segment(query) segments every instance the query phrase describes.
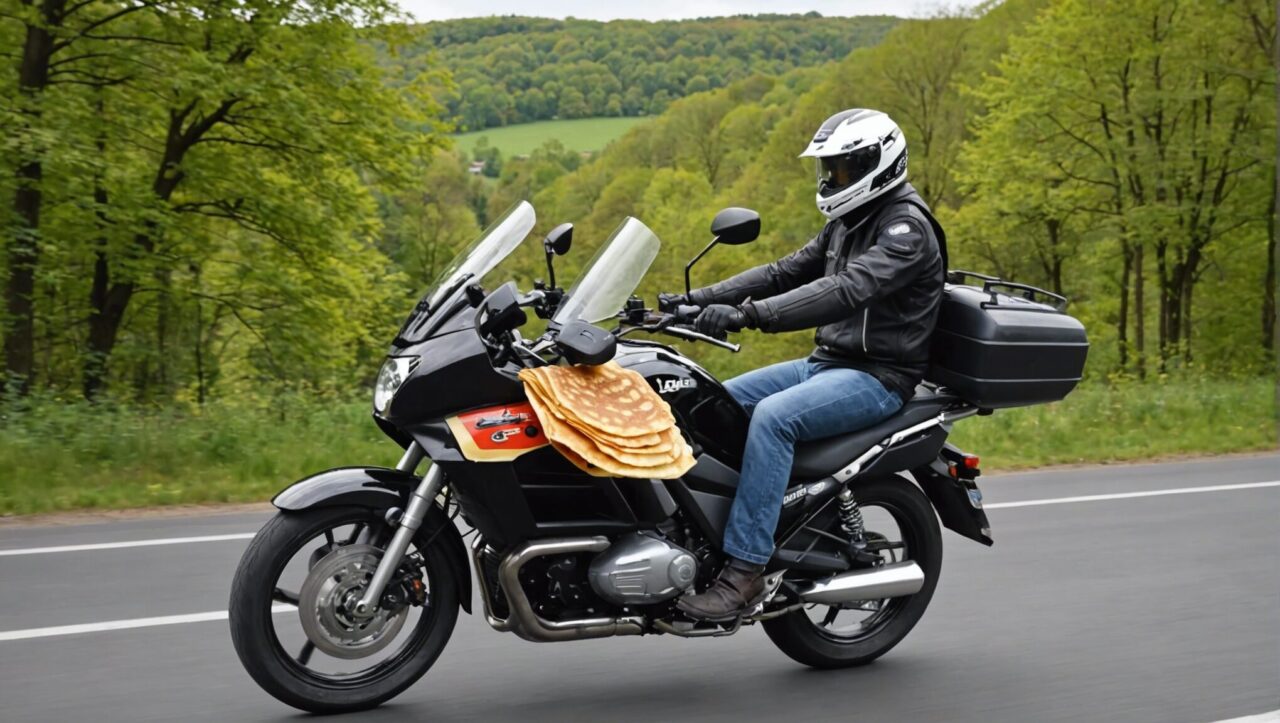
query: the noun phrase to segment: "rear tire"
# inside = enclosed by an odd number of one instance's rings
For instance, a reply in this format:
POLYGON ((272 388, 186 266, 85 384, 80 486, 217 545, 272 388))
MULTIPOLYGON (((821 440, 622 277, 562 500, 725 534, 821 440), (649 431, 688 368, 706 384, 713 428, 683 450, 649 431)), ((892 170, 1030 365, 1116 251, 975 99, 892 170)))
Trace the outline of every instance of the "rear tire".
POLYGON ((823 633, 803 610, 763 622, 764 631, 780 650, 797 662, 817 668, 840 668, 867 664, 889 651, 905 637, 922 617, 934 593, 942 562, 941 532, 931 502, 917 486, 903 477, 894 476, 855 482, 852 489, 859 504, 863 506, 882 506, 891 511, 905 538, 909 538, 909 559, 915 561, 925 573, 924 587, 915 595, 893 599, 904 601, 900 608, 869 636, 842 643, 823 633))
POLYGON ((288 705, 314 713, 339 713, 373 708, 400 693, 424 675, 444 649, 456 622, 459 604, 458 584, 439 544, 430 546, 423 551, 425 576, 430 580, 432 614, 428 629, 404 659, 365 680, 348 682, 327 681, 319 677, 307 675, 281 647, 272 620, 273 590, 282 570, 297 550, 309 540, 340 523, 364 516, 374 520, 380 517, 375 511, 340 506, 278 513, 256 535, 245 552, 233 578, 229 610, 230 629, 234 647, 248 674, 268 693, 288 705))

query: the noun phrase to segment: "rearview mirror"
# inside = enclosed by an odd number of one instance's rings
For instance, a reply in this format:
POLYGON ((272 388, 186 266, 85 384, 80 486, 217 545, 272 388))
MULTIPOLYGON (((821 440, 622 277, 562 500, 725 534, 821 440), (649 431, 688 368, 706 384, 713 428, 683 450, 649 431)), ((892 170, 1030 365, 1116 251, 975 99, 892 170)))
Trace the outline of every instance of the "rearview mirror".
POLYGON ((544 240, 544 250, 549 254, 560 255, 564 255, 570 250, 574 228, 573 224, 565 222, 552 229, 547 235, 544 240))
POLYGON ((553 256, 566 254, 570 250, 574 228, 572 223, 565 222, 559 225, 548 233, 543 242, 549 280, 549 288, 554 289, 556 285, 553 261, 553 256))
POLYGON ((749 243, 758 237, 761 226, 760 215, 753 210, 739 207, 727 207, 715 215, 710 228, 714 238, 705 248, 686 264, 684 271, 686 296, 691 290, 690 271, 693 265, 698 261, 716 244, 737 245, 749 243))
POLYGON ((710 230, 719 243, 730 245, 740 245, 753 241, 758 237, 761 227, 761 222, 759 214, 753 210, 739 207, 730 207, 722 210, 713 219, 710 230))
POLYGON ((579 319, 576 319, 562 327, 558 333, 555 344, 570 364, 599 365, 612 360, 616 352, 616 337, 610 332, 579 319))

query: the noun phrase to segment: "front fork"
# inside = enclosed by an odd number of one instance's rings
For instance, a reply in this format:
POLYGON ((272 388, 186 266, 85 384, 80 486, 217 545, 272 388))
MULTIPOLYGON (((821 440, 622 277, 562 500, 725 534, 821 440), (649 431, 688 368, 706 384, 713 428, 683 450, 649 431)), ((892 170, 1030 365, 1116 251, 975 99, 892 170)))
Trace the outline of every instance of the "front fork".
MULTIPOLYGON (((354 616, 364 619, 370 618, 378 612, 378 602, 404 556, 411 541, 419 529, 427 512, 443 485, 444 477, 440 467, 433 464, 413 491, 405 510, 397 524, 397 528, 376 569, 365 592, 354 608, 354 616)), ((412 442, 396 466, 397 470, 411 475, 426 455, 418 442, 412 442)))

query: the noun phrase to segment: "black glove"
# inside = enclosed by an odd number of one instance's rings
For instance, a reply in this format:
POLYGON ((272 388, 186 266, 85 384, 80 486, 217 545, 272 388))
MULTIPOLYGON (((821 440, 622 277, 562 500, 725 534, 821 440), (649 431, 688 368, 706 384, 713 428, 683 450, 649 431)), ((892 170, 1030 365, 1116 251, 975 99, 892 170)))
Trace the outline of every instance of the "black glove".
POLYGON ((738 308, 724 304, 713 304, 703 309, 695 321, 695 329, 701 333, 716 338, 723 337, 726 331, 739 331, 747 325, 749 320, 746 314, 738 308))
POLYGON ((659 311, 667 313, 674 313, 678 306, 691 304, 688 298, 685 294, 678 294, 662 292, 658 294, 658 307, 659 311))

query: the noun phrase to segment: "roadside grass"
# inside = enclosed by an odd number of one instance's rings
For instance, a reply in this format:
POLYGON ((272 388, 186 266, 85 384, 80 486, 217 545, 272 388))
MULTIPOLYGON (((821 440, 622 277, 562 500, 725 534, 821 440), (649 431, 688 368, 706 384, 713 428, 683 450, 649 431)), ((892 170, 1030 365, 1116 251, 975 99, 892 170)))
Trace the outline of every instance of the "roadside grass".
POLYGON ((603 117, 544 121, 493 128, 460 134, 454 136, 457 145, 469 155, 481 137, 487 137, 491 147, 499 149, 505 158, 529 154, 548 140, 557 139, 569 150, 586 152, 600 150, 638 123, 645 121, 646 117, 603 117))
POLYGON ((266 404, 223 401, 196 408, 143 409, 117 406, 93 407, 81 401, 38 400, 28 410, 6 410, 0 428, 0 514, 23 514, 89 508, 121 508, 175 504, 265 501, 296 478, 332 467, 363 463, 393 466, 401 453, 399 447, 380 433, 370 417, 369 401, 311 399, 300 396, 285 396, 266 404))
POLYGON ((950 441, 982 458, 982 468, 988 472, 1060 464, 1140 460, 1172 456, 1265 450, 1277 448, 1277 424, 1275 382, 1270 379, 1219 380, 1187 378, 1143 383, 1124 382, 1113 385, 1083 384, 1060 403, 996 411, 991 416, 966 419, 956 424, 950 441))
MULTIPOLYGON (((121 508, 175 504, 265 501, 293 480, 330 467, 355 464, 394 465, 400 449, 379 432, 370 418, 368 400, 335 400, 293 395, 258 402, 227 400, 196 407, 153 409, 105 405, 92 406, 79 401, 39 399, 0 411, 0 515, 17 515, 87 508, 121 508)), ((952 441, 981 457, 987 473, 1048 464, 1132 460, 1184 454, 1204 454, 1275 449, 1276 429, 1273 381, 1261 380, 1197 380, 1082 386, 1062 403, 999 412, 957 423, 952 441)))

